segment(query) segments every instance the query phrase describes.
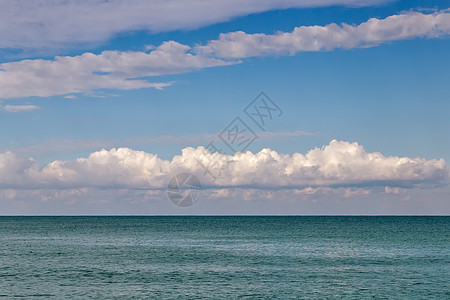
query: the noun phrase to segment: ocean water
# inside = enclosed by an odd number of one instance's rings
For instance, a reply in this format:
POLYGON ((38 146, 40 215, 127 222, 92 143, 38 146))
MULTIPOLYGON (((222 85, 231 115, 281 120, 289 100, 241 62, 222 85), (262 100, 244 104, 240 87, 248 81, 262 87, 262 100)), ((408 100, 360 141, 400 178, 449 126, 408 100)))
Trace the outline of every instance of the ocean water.
POLYGON ((450 299, 450 217, 0 217, 0 299, 19 298, 140 299, 363 299, 450 299))

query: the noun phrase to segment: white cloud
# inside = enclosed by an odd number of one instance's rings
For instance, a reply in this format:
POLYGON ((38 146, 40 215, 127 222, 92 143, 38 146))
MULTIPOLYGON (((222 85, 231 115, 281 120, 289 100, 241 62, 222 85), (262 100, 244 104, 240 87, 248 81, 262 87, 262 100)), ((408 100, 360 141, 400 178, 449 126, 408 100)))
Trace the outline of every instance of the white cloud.
MULTIPOLYGON (((296 153, 292 155, 281 154, 269 149, 264 149, 257 153, 246 152, 233 155, 224 155, 220 162, 224 168, 220 176, 214 181, 210 176, 206 175, 197 160, 205 161, 209 154, 203 147, 183 149, 181 155, 174 156, 170 161, 161 159, 156 155, 124 148, 97 151, 85 158, 80 158, 73 161, 55 161, 41 168, 35 160, 21 158, 10 152, 0 154, 0 188, 75 188, 96 187, 103 188, 164 189, 172 176, 181 172, 191 172, 197 175, 205 187, 216 188, 233 188, 237 187, 259 189, 303 189, 309 187, 396 187, 433 186, 448 183, 449 172, 444 160, 428 160, 421 158, 395 157, 387 157, 379 153, 367 153, 360 144, 333 140, 329 145, 311 150, 305 154, 296 153)), ((349 189, 348 195, 354 195, 349 189)))
POLYGON ((258 34, 250 34, 240 31, 220 35, 218 40, 212 40, 206 45, 197 47, 198 52, 207 54, 222 58, 230 58, 234 59, 258 56, 279 55, 292 55, 304 51, 327 51, 339 48, 345 49, 375 46, 385 42, 423 37, 428 38, 434 38, 450 34, 450 13, 446 10, 428 14, 417 12, 411 12, 390 16, 384 19, 373 18, 356 26, 345 24, 340 25, 332 24, 324 26, 305 26, 297 27, 291 32, 280 32, 274 35, 258 34))
POLYGON ((39 107, 34 105, 5 105, 4 107, 0 106, 3 110, 10 113, 14 113, 31 111, 39 109, 39 107))
POLYGON ((149 82, 145 77, 182 73, 209 67, 229 65, 239 63, 238 59, 253 56, 276 55, 292 55, 301 51, 315 51, 375 46, 388 41, 408 39, 420 37, 433 38, 450 34, 450 14, 446 10, 428 14, 413 12, 391 16, 385 19, 372 19, 357 26, 332 24, 325 26, 296 27, 293 32, 281 32, 274 35, 258 34, 248 34, 244 32, 221 34, 218 40, 213 40, 204 45, 192 47, 172 41, 165 42, 157 47, 152 47, 151 52, 131 52, 105 51, 100 54, 85 53, 74 57, 57 57, 53 60, 34 59, 0 64, 0 98, 11 98, 35 96, 43 97, 73 93, 89 93, 97 89, 126 89, 155 88, 160 89, 171 84, 170 82, 160 83, 149 82))
POLYGON ((400 193, 400 189, 398 188, 393 188, 386 186, 384 190, 385 193, 388 194, 398 194, 400 193))
POLYGON ((21 0, 0 1, 0 48, 58 48, 70 46, 74 44, 99 42, 104 41, 118 33, 140 29, 155 32, 183 29, 191 29, 228 20, 235 17, 277 9, 325 6, 336 5, 350 5, 354 6, 375 5, 386 2, 387 0, 282 0, 217 0, 213 1, 195 0, 127 0, 110 0, 58 1, 36 0, 31 1, 21 0))
POLYGON ((40 59, 6 63, 0 64, 0 98, 10 98, 36 96, 43 97, 72 93, 89 92, 93 90, 106 88, 117 89, 133 89, 153 87, 159 89, 171 84, 169 83, 152 83, 140 78, 144 77, 180 73, 210 67, 231 64, 222 60, 189 53, 190 47, 171 41, 164 43, 149 53, 143 52, 131 52, 105 51, 100 54, 85 53, 79 56, 69 57, 57 57, 53 60, 46 60, 40 59))

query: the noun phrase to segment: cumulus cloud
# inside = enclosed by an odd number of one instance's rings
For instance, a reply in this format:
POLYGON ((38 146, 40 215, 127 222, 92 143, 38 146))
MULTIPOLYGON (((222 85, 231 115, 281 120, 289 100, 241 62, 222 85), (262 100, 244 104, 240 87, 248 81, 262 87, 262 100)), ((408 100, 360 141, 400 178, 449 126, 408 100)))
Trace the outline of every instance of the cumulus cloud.
POLYGON ((4 107, 0 106, 4 111, 11 113, 15 113, 22 112, 31 111, 39 109, 39 107, 34 105, 5 105, 4 107))
POLYGON ((0 153, 0 187, 7 189, 22 188, 30 189, 45 188, 76 188, 95 187, 99 188, 164 189, 172 176, 182 172, 189 172, 197 174, 205 188, 296 189, 324 187, 330 188, 349 187, 396 187, 433 186, 448 183, 449 171, 444 160, 428 160, 420 158, 385 156, 380 153, 368 153, 360 144, 333 140, 329 145, 311 150, 306 153, 281 154, 269 149, 264 149, 257 153, 248 152, 231 155, 211 154, 202 147, 194 148, 189 147, 182 150, 182 154, 174 156, 171 160, 163 160, 154 154, 123 148, 94 152, 86 158, 81 158, 71 161, 55 161, 42 167, 33 159, 22 158, 10 152, 0 153), (199 161, 206 165, 206 160, 212 157, 218 158, 221 174, 214 179, 206 173, 199 161))
POLYGON ((228 20, 235 17, 277 9, 326 6, 333 5, 349 5, 353 6, 374 5, 387 2, 387 0, 280 0, 217 0, 213 1, 195 0, 127 0, 111 0, 57 1, 37 0, 31 1, 21 0, 0 1, 0 48, 59 48, 79 43, 89 43, 103 41, 118 33, 133 30, 148 30, 152 32, 167 31, 181 29, 191 29, 228 20))
POLYGON ((10 98, 36 96, 43 97, 72 93, 89 92, 96 89, 133 89, 154 87, 160 89, 171 84, 169 83, 153 83, 139 78, 144 77, 180 73, 209 67, 226 65, 231 64, 222 60, 189 53, 190 47, 173 41, 164 43, 149 53, 143 52, 131 52, 105 51, 100 54, 85 53, 81 55, 72 57, 57 57, 53 60, 45 60, 41 59, 20 61, 0 64, 0 98, 10 98))
POLYGON ((43 97, 73 93, 89 93, 97 89, 126 89, 155 88, 160 89, 171 84, 170 82, 149 82, 145 77, 182 73, 209 67, 223 66, 240 63, 240 59, 253 56, 278 55, 293 55, 301 51, 316 51, 375 46, 385 42, 421 37, 434 38, 450 34, 450 13, 446 10, 428 14, 410 12, 381 19, 374 18, 357 26, 332 24, 325 26, 304 26, 295 28, 292 32, 281 32, 274 35, 258 34, 249 34, 240 31, 220 35, 218 40, 211 40, 205 44, 192 47, 172 41, 165 42, 157 47, 150 47, 151 52, 131 52, 105 51, 100 54, 85 53, 74 57, 57 57, 53 60, 34 59, 0 64, 0 98, 11 98, 35 96, 43 97))
POLYGON ((423 37, 428 38, 434 38, 450 34, 450 14, 447 10, 426 14, 418 12, 411 12, 390 16, 384 19, 373 18, 356 26, 345 24, 340 25, 334 24, 323 26, 305 26, 297 27, 291 32, 280 32, 274 35, 258 34, 250 34, 240 31, 220 35, 218 40, 212 40, 207 45, 197 47, 197 51, 218 57, 235 59, 258 56, 277 55, 292 55, 304 51, 327 51, 339 48, 345 49, 375 46, 385 42, 423 37))

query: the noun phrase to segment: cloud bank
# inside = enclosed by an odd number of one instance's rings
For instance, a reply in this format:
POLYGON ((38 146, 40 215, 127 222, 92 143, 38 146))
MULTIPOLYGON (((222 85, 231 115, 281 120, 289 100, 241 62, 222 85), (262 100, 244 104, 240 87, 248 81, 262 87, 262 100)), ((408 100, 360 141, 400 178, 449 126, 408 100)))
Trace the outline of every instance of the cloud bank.
POLYGON ((332 24, 325 26, 304 26, 295 28, 292 32, 281 32, 274 35, 258 34, 248 34, 244 32, 237 32, 221 34, 218 40, 209 41, 204 45, 190 46, 171 41, 166 42, 148 52, 130 52, 106 51, 99 54, 85 53, 78 56, 60 56, 52 60, 34 59, 0 64, 0 99, 35 96, 44 97, 74 93, 88 93, 97 89, 126 89, 155 88, 160 89, 171 84, 170 82, 148 82, 148 77, 189 72, 205 68, 230 65, 240 63, 240 59, 249 57, 275 55, 293 55, 302 51, 328 51, 338 48, 345 49, 374 46, 391 41, 418 38, 437 38, 450 34, 450 13, 445 10, 429 14, 411 12, 391 16, 384 19, 373 18, 357 26, 332 24))
MULTIPOLYGON (((202 147, 194 148, 189 147, 182 150, 182 154, 175 156, 170 160, 163 160, 154 154, 123 148, 97 151, 85 158, 81 158, 71 161, 55 161, 42 167, 33 159, 20 157, 10 152, 0 153, 0 187, 4 189, 39 189, 48 188, 55 189, 88 188, 92 187, 110 189, 165 189, 171 177, 182 172, 189 172, 197 174, 205 188, 235 188, 239 187, 258 189, 296 189, 310 187, 369 187, 382 186, 410 188, 416 186, 434 186, 448 183, 449 171, 444 160, 428 160, 420 158, 397 157, 393 156, 387 157, 379 153, 368 153, 360 144, 333 140, 326 146, 310 150, 306 154, 298 153, 291 155, 278 153, 269 149, 264 149, 257 153, 247 152, 221 156, 220 162, 222 172, 215 180, 205 172, 199 161, 205 163, 212 155, 202 147)), ((216 152, 214 158, 221 155, 216 152)))
POLYGON ((236 17, 278 9, 327 6, 337 5, 358 6, 378 5, 388 0, 289 0, 216 0, 212 1, 196 0, 127 0, 110 0, 58 1, 36 0, 32 1, 22 0, 7 0, 0 2, 0 48, 58 48, 75 44, 104 41, 121 32, 137 30, 148 30, 152 32, 170 31, 180 29, 191 29, 229 20, 236 17))

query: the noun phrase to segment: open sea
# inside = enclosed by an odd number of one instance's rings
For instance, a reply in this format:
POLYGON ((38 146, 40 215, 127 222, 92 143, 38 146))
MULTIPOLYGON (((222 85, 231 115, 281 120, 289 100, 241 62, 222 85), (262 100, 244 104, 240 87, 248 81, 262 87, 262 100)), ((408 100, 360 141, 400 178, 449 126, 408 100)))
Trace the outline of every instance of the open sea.
POLYGON ((276 217, 195 217, 0 217, 0 298, 103 299, 360 299, 450 299, 450 217, 331 217, 326 216, 276 217))

